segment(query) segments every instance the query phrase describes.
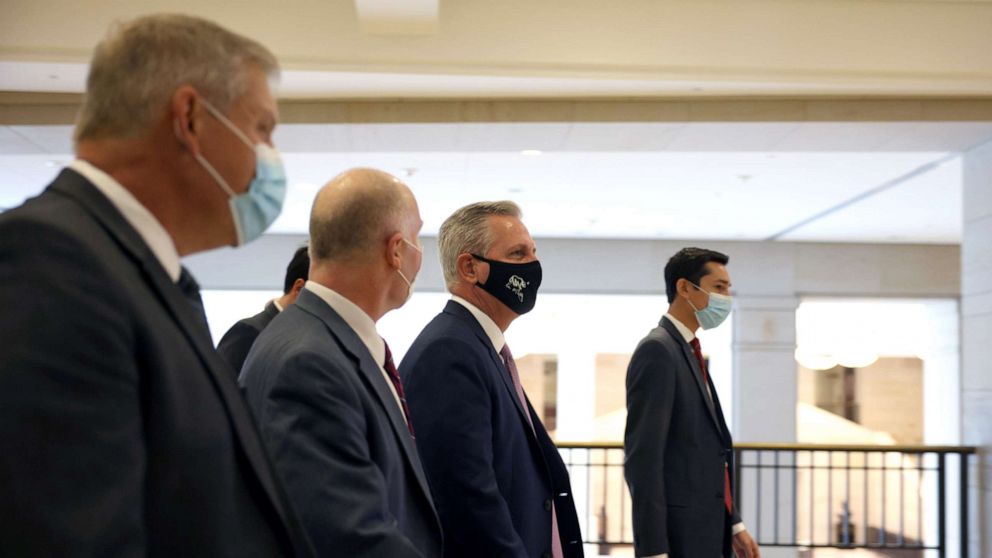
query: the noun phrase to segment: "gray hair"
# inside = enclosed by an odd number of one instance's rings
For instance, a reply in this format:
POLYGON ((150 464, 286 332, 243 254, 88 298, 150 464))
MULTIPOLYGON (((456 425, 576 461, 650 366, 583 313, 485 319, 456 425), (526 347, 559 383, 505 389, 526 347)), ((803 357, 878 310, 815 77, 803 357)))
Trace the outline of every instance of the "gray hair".
POLYGON ((489 222, 490 216, 509 216, 519 219, 523 215, 518 205, 511 201, 495 201, 493 202, 477 202, 458 209, 444 221, 439 230, 438 241, 439 256, 445 281, 450 290, 458 281, 457 260, 462 253, 485 255, 494 243, 489 222))
POLYGON ((311 213, 309 226, 310 236, 310 256, 312 261, 327 261, 350 262, 366 259, 377 254, 378 244, 399 230, 403 218, 416 205, 412 195, 404 184, 388 173, 369 168, 357 168, 343 172, 333 179, 318 192, 311 213))
POLYGON ((223 113, 247 91, 249 70, 256 67, 273 80, 278 77, 279 67, 274 55, 259 43, 229 31, 212 22, 194 17, 175 14, 158 14, 138 18, 127 23, 115 25, 95 50, 91 61, 83 104, 78 116, 74 136, 75 141, 104 137, 132 137, 148 129, 161 114, 175 90, 182 85, 192 85, 223 113))

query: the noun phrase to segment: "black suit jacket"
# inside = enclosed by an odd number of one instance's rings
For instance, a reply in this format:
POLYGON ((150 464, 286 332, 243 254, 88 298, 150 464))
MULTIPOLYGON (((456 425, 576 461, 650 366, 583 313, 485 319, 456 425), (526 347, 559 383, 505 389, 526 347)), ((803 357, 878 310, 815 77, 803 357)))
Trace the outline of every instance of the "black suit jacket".
POLYGON ((295 304, 283 310, 261 334, 250 351, 240 379, 274 460, 319 555, 371 558, 440 557, 442 553, 442 531, 414 442, 384 375, 359 337, 334 310, 310 290, 303 289, 295 304))
POLYGON ((446 557, 536 558, 550 555, 551 533, 551 501, 555 503, 560 536, 565 557, 574 558, 583 556, 582 540, 567 471, 558 451, 529 403, 525 409, 515 391, 508 370, 477 320, 463 305, 450 300, 444 310, 425 327, 405 356, 400 368, 421 454, 432 483, 446 537, 446 557), (526 422, 529 413, 535 430, 526 422))
POLYGON ((308 554, 305 536, 288 508, 252 420, 226 364, 217 357, 205 327, 139 235, 100 192, 75 171, 64 170, 43 194, 0 216, 0 368, 0 554, 23 556, 267 556, 308 554))
POLYGON ((275 316, 279 314, 279 310, 272 301, 269 301, 262 311, 252 316, 238 321, 224 334, 217 346, 217 351, 231 367, 235 372, 235 378, 240 373, 250 348, 260 333, 272 320, 275 316))
POLYGON ((642 340, 632 356, 627 373, 626 385, 628 414, 624 442, 625 454, 624 471, 632 499, 635 555, 644 557, 668 552, 670 558, 692 558, 706 556, 731 556, 730 533, 732 525, 740 521, 737 510, 728 515, 724 501, 724 468, 728 467, 733 479, 732 440, 725 422, 717 393, 710 381, 711 398, 707 396, 699 365, 691 347, 670 320, 664 319, 642 340))

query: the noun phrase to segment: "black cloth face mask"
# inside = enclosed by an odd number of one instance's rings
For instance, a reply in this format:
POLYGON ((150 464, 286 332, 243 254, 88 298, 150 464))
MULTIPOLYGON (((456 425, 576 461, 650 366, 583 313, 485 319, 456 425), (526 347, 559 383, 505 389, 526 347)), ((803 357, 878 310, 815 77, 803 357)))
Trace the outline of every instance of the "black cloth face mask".
POLYGON ((486 283, 477 283, 477 285, 490 294, 518 315, 527 313, 535 307, 537 292, 542 280, 542 270, 540 262, 536 260, 528 263, 512 263, 493 260, 474 254, 470 254, 473 258, 490 264, 490 271, 486 283))

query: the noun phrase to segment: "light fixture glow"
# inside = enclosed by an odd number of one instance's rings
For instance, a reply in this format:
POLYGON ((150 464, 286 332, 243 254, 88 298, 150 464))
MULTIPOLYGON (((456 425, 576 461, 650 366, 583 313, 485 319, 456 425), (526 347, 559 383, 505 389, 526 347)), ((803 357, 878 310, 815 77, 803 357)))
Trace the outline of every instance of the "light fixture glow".
POLYGON ((542 150, 531 149, 521 150, 520 154, 524 156, 538 156, 542 154, 542 150))

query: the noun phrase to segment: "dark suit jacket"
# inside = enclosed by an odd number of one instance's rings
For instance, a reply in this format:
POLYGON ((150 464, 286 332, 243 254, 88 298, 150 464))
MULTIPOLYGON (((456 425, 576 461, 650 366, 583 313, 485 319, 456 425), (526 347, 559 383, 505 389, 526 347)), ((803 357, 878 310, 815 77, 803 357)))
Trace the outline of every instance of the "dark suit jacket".
POLYGON ((252 316, 238 321, 224 334, 217 346, 217 351, 232 368, 235 372, 235 378, 240 373, 250 348, 260 333, 271 321, 275 316, 279 314, 279 310, 272 301, 269 301, 262 311, 252 316))
POLYGON ((733 479, 732 440, 724 419, 717 394, 711 382, 712 402, 706 394, 698 361, 689 345, 671 321, 664 317, 658 327, 652 330, 638 345, 628 367, 626 383, 628 415, 625 436, 625 475, 632 499, 635 554, 643 557, 667 552, 671 558, 692 558, 706 556, 730 556, 730 527, 741 520, 736 510, 728 517, 724 501, 724 468, 728 465, 733 479))
POLYGON ((261 334, 251 349, 240 379, 251 407, 256 414, 267 446, 320 556, 341 556, 369 558, 439 557, 443 554, 441 529, 414 442, 384 375, 359 337, 335 311, 313 292, 303 289, 295 304, 283 310, 261 334))
POLYGON ((475 317, 461 304, 450 300, 444 310, 425 327, 405 356, 400 367, 421 455, 432 483, 446 537, 446 557, 536 558, 549 555, 551 540, 551 502, 553 497, 565 557, 583 556, 580 530, 567 471, 557 450, 529 403, 524 410, 514 389, 505 365, 475 317), (525 412, 530 414, 537 436, 527 422, 525 412))
POLYGON ((303 531, 290 512, 249 413, 226 364, 215 353, 207 331, 145 243, 103 194, 76 172, 65 169, 43 194, 0 216, 0 431, 0 554, 15 556, 262 556, 308 554, 303 531))

